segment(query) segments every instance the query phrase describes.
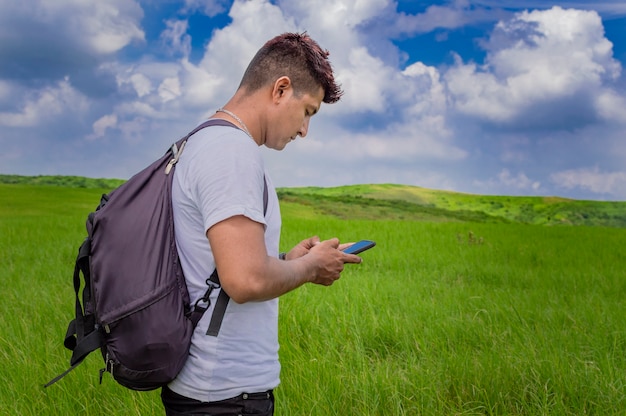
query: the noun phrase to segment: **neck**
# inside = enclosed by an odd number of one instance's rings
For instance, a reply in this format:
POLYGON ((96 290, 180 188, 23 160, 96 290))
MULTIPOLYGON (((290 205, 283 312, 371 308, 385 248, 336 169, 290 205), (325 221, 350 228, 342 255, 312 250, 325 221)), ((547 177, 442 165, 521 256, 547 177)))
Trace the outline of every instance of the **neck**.
POLYGON ((251 138, 254 140, 254 138, 250 132, 248 128, 242 119, 236 114, 232 111, 229 110, 225 108, 221 108, 216 111, 216 113, 221 113, 225 114, 235 122, 240 128, 242 130, 251 138))

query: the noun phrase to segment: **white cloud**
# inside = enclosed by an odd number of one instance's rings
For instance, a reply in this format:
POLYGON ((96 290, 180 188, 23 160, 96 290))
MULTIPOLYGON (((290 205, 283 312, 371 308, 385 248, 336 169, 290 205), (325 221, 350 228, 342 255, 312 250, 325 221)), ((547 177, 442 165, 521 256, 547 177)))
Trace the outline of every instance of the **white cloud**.
POLYGON ((322 47, 330 51, 330 57, 336 68, 353 69, 349 61, 354 58, 353 51, 360 48, 369 49, 369 42, 364 38, 368 36, 360 27, 372 19, 378 19, 384 13, 391 3, 387 0, 309 0, 299 1, 283 0, 279 2, 286 15, 292 18, 300 31, 306 30, 322 47))
POLYGON ((56 116, 65 112, 70 112, 77 116, 85 111, 89 105, 88 101, 84 96, 74 89, 70 83, 69 79, 66 78, 55 86, 45 88, 39 91, 33 91, 30 97, 26 98, 25 102, 18 111, 13 112, 9 111, 5 112, 0 112, 0 126, 15 127, 30 127, 42 125, 56 116))
POLYGON ((181 54, 185 57, 189 57, 191 50, 191 36, 185 32, 187 32, 189 25, 187 20, 180 20, 170 19, 165 22, 167 27, 161 34, 161 38, 164 43, 170 50, 174 54, 181 54))
POLYGON ((192 13, 197 10, 201 10, 205 15, 212 17, 226 11, 230 0, 185 0, 184 2, 185 4, 182 10, 183 13, 192 13))
MULTIPOLYGON (((612 44, 605 38, 600 17, 595 11, 567 10, 554 6, 551 10, 518 13, 512 20, 498 22, 487 46, 489 50, 485 65, 480 66, 474 63, 463 64, 458 58, 456 65, 447 72, 445 77, 456 109, 465 114, 496 122, 511 122, 530 115, 537 104, 546 105, 559 104, 575 98, 588 99, 593 109, 593 97, 605 90, 605 82, 615 80, 620 74, 621 66, 612 56, 612 44)), ((582 107, 571 111, 588 111, 584 105, 569 102, 582 107)))
POLYGON ((342 84, 345 94, 339 107, 343 112, 356 113, 369 111, 378 112, 383 112, 388 106, 385 95, 388 86, 386 81, 394 76, 392 68, 385 66, 382 61, 370 55, 364 47, 359 47, 351 50, 349 54, 348 66, 342 68, 338 68, 336 72, 337 80, 342 84))
MULTIPOLYGON (((210 111, 222 105, 235 91, 246 67, 252 57, 265 41, 279 33, 297 30, 292 19, 285 16, 279 7, 263 0, 250 0, 248 1, 235 1, 229 13, 233 21, 230 25, 215 31, 205 50, 204 56, 198 64, 191 63, 186 52, 180 61, 175 74, 160 74, 160 79, 151 78, 160 85, 158 92, 163 102, 183 104, 181 108, 186 108, 203 112, 210 111), (258 24, 261 15, 263 24, 258 24)), ((184 53, 187 43, 192 41, 182 29, 188 29, 183 25, 179 25, 165 37, 171 40, 181 39, 173 43, 180 46, 184 53)), ((222 3, 203 3, 190 1, 186 3, 188 8, 198 8, 203 4, 212 9, 222 3)))
POLYGON ((156 120, 166 118, 168 117, 167 113, 159 110, 149 103, 147 102, 137 100, 130 102, 124 102, 116 107, 116 114, 123 114, 123 119, 127 119, 131 117, 140 117, 147 120, 156 120))
POLYGON ((424 13, 413 15, 401 14, 398 18, 394 29, 401 33, 410 34, 423 33, 427 33, 439 28, 454 29, 464 26, 471 22, 492 21, 494 17, 492 11, 481 8, 472 8, 469 0, 455 0, 446 5, 432 5, 427 7, 424 13))
POLYGON ((596 98, 596 108, 598 109, 600 116, 607 120, 614 121, 626 125, 626 97, 620 95, 616 92, 611 90, 606 89, 601 91, 596 98))
POLYGON ((511 187, 522 190, 532 190, 536 191, 540 189, 541 184, 537 181, 534 181, 528 178, 525 173, 521 172, 514 176, 512 176, 508 169, 503 169, 498 175, 498 179, 500 183, 508 187, 511 187))
POLYGON ((535 194, 542 191, 541 181, 536 180, 532 180, 523 172, 519 172, 515 175, 511 174, 509 169, 504 168, 493 177, 486 181, 474 180, 472 185, 480 192, 493 193, 491 194, 498 193, 508 195, 531 194, 535 194))
POLYGON ((433 67, 427 66, 420 62, 411 65, 402 71, 402 75, 407 78, 407 81, 412 88, 407 88, 403 85, 395 92, 400 95, 403 91, 409 94, 407 98, 408 115, 412 117, 425 113, 441 115, 445 114, 447 107, 447 101, 445 89, 441 79, 439 71, 433 67))
POLYGON ((117 125, 117 117, 115 114, 105 115, 93 123, 93 134, 89 136, 90 139, 94 139, 102 137, 105 135, 107 129, 111 128, 115 128, 117 125))
POLYGON ((126 141, 133 142, 142 142, 145 138, 145 133, 149 127, 149 123, 147 122, 146 118, 142 117, 134 117, 134 118, 121 122, 120 122, 118 127, 122 134, 122 136, 126 141))
POLYGON ((584 168, 567 170, 555 173, 550 176, 551 181, 560 187, 570 190, 575 188, 579 188, 592 191, 597 194, 603 194, 622 199, 626 198, 626 172, 622 171, 608 172, 601 171, 597 166, 593 168, 584 168))
MULTIPOLYGON (((297 16, 299 21, 306 27, 312 27, 317 32, 344 32, 347 30, 353 30, 360 24, 368 20, 381 14, 391 3, 387 0, 303 0, 295 2, 290 0, 282 0, 278 3, 289 15, 297 16)), ((337 39, 339 43, 343 39, 337 39)))
MULTIPOLYGON (((558 2, 564 7, 575 8, 583 10, 595 10, 604 15, 614 17, 626 15, 626 4, 621 0, 570 0, 558 2)), ((492 8, 525 9, 544 9, 547 7, 552 7, 552 2, 547 2, 544 0, 472 0, 472 3, 479 6, 484 6, 492 8)))
POLYGON ((214 74, 227 74, 228 78, 234 85, 229 86, 233 93, 248 63, 259 48, 269 39, 283 32, 297 30, 293 19, 285 15, 279 7, 265 0, 238 1, 234 3, 229 13, 233 21, 229 26, 214 32, 211 42, 207 46, 204 56, 199 66, 208 72, 214 74), (260 24, 259 16, 262 16, 262 24, 260 24))
POLYGON ((148 100, 152 98, 152 94, 156 92, 153 85, 160 85, 165 79, 170 78, 177 77, 179 72, 185 67, 181 62, 159 62, 146 60, 139 64, 123 65, 119 63, 114 63, 103 67, 103 71, 114 74, 118 86, 122 92, 128 92, 128 87, 133 88, 130 91, 134 92, 133 100, 136 96, 148 100))
POLYGON ((374 160, 392 162, 407 162, 421 160, 459 160, 466 157, 466 152, 454 146, 445 138, 445 127, 441 118, 435 117, 425 117, 412 124, 405 124, 391 125, 388 129, 370 133, 346 134, 331 143, 327 143, 323 151, 334 155, 326 157, 351 159, 374 160))
POLYGON ((137 2, 130 0, 113 0, 105 2, 92 2, 81 0, 71 0, 66 1, 46 0, 41 4, 50 11, 64 15, 67 11, 68 7, 72 9, 70 24, 70 30, 74 36, 82 38, 97 53, 109 54, 118 51, 133 41, 141 41, 145 40, 144 33, 139 27, 139 23, 143 15, 142 10, 137 2))
MULTIPOLYGON (((213 74, 187 61, 182 61, 182 67, 184 71, 181 75, 182 79, 182 92, 185 102, 191 107, 205 110, 209 105, 218 101, 218 94, 225 83, 225 78, 228 74, 213 74)), ((222 92, 224 99, 226 98, 226 94, 222 92)))
POLYGON ((24 2, 22 6, 9 7, 9 11, 20 14, 26 13, 32 14, 34 19, 43 25, 52 27, 58 32, 64 32, 73 42, 85 45, 94 52, 100 54, 109 54, 117 51, 135 40, 144 40, 144 34, 138 25, 143 15, 142 9, 135 0, 111 0, 104 2, 95 2, 84 0, 35 0, 28 2, 24 2))
POLYGON ((138 97, 142 97, 149 94, 153 90, 150 79, 145 75, 141 73, 134 73, 129 80, 136 92, 138 97))
POLYGON ((181 95, 181 88, 179 79, 176 77, 171 77, 163 80, 163 82, 159 85, 158 92, 163 102, 167 102, 175 99, 181 95))

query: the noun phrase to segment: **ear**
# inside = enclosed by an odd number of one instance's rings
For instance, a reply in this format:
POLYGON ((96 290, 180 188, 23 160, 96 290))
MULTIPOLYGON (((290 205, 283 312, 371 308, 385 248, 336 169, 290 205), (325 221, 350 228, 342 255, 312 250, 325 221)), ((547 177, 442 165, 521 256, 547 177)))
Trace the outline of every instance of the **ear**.
POLYGON ((290 78, 286 76, 282 76, 275 81, 272 92, 272 98, 275 104, 284 98, 286 98, 292 90, 292 84, 290 78))

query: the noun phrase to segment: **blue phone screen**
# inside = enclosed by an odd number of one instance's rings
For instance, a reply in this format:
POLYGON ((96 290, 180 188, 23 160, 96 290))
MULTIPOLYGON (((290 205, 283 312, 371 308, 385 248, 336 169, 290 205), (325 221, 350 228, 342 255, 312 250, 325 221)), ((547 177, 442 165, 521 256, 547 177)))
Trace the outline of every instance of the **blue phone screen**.
POLYGON ((345 253, 352 254, 357 254, 375 246, 375 242, 368 240, 362 240, 358 242, 343 250, 345 253))

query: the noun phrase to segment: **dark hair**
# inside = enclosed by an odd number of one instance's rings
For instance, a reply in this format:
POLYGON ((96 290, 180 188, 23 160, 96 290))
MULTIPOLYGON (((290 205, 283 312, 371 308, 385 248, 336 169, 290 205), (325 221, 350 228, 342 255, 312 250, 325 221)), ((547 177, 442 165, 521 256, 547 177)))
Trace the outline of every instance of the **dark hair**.
POLYGON ((296 95, 315 92, 321 86, 324 91, 323 103, 333 103, 338 101, 343 93, 340 87, 335 81, 332 68, 328 58, 329 52, 323 49, 306 33, 284 33, 268 41, 254 56, 245 72, 240 85, 250 92, 253 92, 283 76, 289 76, 296 95))

